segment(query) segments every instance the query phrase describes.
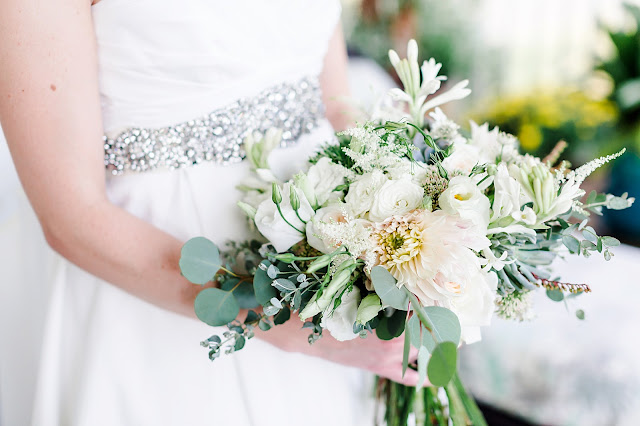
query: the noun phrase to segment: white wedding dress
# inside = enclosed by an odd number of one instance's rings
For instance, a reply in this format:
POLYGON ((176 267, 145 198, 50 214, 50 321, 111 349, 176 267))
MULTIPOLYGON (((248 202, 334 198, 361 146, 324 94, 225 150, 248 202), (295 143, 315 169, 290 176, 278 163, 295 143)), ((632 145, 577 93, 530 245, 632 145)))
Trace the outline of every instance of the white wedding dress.
MULTIPOLYGON (((36 426, 61 425, 99 426, 104 425, 343 425, 372 424, 371 381, 364 373, 318 359, 284 352, 254 338, 240 352, 210 362, 199 342, 215 332, 208 326, 149 305, 58 257, 46 327, 33 421, 36 426)), ((255 99, 264 92, 277 97, 282 83, 300 86, 302 78, 312 79, 320 73, 329 38, 338 22, 340 7, 338 0, 279 0, 259 1, 237 0, 103 0, 92 8, 99 55, 100 84, 105 132, 112 139, 132 128, 165 129, 200 118, 213 111, 224 111, 239 98, 255 99)), ((234 188, 249 170, 246 162, 223 163, 217 158, 171 170, 160 166, 137 172, 125 169, 125 173, 107 176, 108 195, 113 203, 183 240, 202 234, 221 245, 228 239, 246 238, 246 223, 236 204, 240 194, 234 188)), ((272 165, 281 177, 294 172, 318 145, 332 138, 332 127, 321 117, 302 131, 302 136, 274 153, 272 165)), ((225 139, 226 129, 212 129, 215 135, 225 139)), ((282 112, 270 110, 270 118, 282 112)))

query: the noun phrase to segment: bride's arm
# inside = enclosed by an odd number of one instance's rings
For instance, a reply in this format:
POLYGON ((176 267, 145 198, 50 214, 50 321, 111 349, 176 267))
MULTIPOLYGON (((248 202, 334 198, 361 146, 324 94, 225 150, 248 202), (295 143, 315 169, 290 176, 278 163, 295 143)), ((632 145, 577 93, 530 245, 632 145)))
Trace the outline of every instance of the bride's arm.
MULTIPOLYGON (((101 113, 98 91, 96 49, 88 0, 37 1, 33 0, 1 0, 0 8, 0 118, 19 176, 50 245, 65 257, 82 268, 138 297, 169 310, 193 317, 193 300, 200 287, 190 284, 180 274, 177 265, 182 242, 110 203, 106 196, 103 158, 101 113)), ((373 338, 340 343, 327 336, 311 347, 306 341, 306 334, 294 320, 258 336, 286 350, 299 352, 366 369, 408 384, 415 384, 417 373, 409 371, 403 380, 400 376, 401 341, 383 342, 373 338)))
POLYGON ((0 118, 19 176, 50 245, 68 259, 89 272, 139 297, 169 310, 193 316, 193 300, 198 289, 183 278, 177 268, 181 242, 110 203, 106 198, 103 159, 101 113, 98 91, 96 51, 89 0, 46 1, 24 0, 2 0, 0 7, 0 118))
POLYGON ((338 23, 329 42, 327 53, 324 60, 323 70, 320 76, 320 82, 323 94, 323 101, 326 107, 326 115, 333 127, 337 130, 343 130, 354 124, 353 119, 354 114, 349 111, 353 108, 347 101, 351 95, 348 82, 348 61, 345 43, 342 28, 340 23, 338 23))

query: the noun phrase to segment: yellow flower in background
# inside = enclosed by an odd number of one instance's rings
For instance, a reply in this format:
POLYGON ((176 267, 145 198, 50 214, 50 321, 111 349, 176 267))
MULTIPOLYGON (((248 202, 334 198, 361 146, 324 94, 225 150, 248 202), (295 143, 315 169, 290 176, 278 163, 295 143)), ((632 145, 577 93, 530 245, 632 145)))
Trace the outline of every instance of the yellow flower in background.
POLYGON ((529 151, 533 151, 540 147, 543 140, 543 136, 541 131, 539 127, 532 124, 527 123, 522 125, 519 132, 517 136, 520 141, 521 147, 525 150, 529 151))

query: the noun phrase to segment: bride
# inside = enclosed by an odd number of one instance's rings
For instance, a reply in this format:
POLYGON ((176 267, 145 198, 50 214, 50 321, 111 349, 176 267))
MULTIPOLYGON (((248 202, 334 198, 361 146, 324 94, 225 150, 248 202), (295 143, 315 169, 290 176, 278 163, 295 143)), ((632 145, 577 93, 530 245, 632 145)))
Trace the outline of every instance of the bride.
POLYGON ((210 362, 198 343, 214 332, 193 318, 193 301, 200 287, 190 284, 179 274, 178 259, 183 241, 202 234, 219 244, 247 237, 245 221, 235 205, 238 198, 235 188, 249 168, 242 160, 242 138, 246 131, 282 127, 285 141, 270 161, 282 178, 296 171, 311 152, 349 122, 336 98, 347 93, 345 48, 339 24, 339 0, 231 0, 104 0, 92 6, 89 0, 34 1, 6 0, 0 3, 0 118, 19 176, 49 244, 58 252, 43 347, 33 421, 37 425, 338 425, 371 424, 369 372, 414 386, 418 376, 412 371, 400 378, 402 343, 371 338, 338 343, 328 335, 312 346, 307 343, 307 334, 294 320, 258 336, 242 352, 210 362))

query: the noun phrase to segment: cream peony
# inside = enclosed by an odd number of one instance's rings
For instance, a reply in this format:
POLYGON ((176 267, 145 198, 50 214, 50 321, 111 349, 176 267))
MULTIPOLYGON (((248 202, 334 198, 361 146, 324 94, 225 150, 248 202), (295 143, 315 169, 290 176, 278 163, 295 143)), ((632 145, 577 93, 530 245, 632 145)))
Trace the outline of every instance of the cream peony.
POLYGON ((258 205, 255 217, 255 223, 258 230, 274 247, 279 252, 283 252, 304 238, 305 223, 300 220, 291 206, 290 201, 290 191, 295 190, 300 201, 300 207, 297 214, 305 221, 309 221, 313 215, 314 211, 302 192, 290 183, 285 183, 281 191, 282 195, 282 200, 280 207, 286 221, 283 218, 279 212, 276 205, 270 198, 263 201, 258 205))
POLYGON ((416 208, 421 204, 424 194, 423 188, 409 179, 405 179, 396 180, 390 180, 384 183, 379 190, 375 193, 373 202, 369 214, 369 219, 375 222, 383 221, 392 216, 402 215, 416 208))
POLYGON ((479 231, 485 233, 489 223, 490 211, 490 201, 479 189, 471 178, 464 176, 456 176, 449 181, 448 187, 439 197, 438 202, 441 209, 445 212, 451 215, 458 215, 462 218, 469 221, 475 225, 479 231))

